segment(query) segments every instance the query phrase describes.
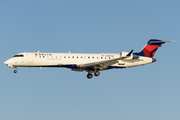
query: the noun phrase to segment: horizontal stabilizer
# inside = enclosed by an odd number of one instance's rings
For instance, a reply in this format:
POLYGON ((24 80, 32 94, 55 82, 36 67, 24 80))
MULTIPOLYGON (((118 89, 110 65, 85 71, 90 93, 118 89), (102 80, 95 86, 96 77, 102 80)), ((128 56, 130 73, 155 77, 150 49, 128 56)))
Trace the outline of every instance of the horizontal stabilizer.
POLYGON ((166 42, 176 42, 174 41, 151 41, 150 43, 158 44, 162 44, 166 42))

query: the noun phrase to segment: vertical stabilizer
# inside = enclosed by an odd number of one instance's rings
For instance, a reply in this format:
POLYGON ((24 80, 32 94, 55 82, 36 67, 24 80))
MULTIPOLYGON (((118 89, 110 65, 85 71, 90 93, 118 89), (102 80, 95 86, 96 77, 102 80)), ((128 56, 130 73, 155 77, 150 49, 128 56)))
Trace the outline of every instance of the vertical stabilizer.
POLYGON ((166 42, 172 42, 170 41, 165 41, 154 39, 150 39, 152 40, 149 40, 147 44, 145 46, 140 52, 136 53, 134 53, 135 55, 149 57, 153 58, 153 57, 155 54, 157 50, 160 46, 166 42))

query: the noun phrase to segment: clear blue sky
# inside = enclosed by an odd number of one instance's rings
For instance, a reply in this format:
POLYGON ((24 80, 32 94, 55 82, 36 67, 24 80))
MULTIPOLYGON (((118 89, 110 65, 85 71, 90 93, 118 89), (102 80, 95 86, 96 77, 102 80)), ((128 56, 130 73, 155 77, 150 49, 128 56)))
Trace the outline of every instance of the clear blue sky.
POLYGON ((52 1, 44 0, 30 0, 26 1, 22 0, 0 0, 0 50, 1 54, 0 61, 0 120, 161 120, 180 120, 180 84, 179 69, 180 65, 179 61, 180 57, 178 52, 180 47, 179 43, 180 35, 180 1, 176 0, 167 1, 161 0, 157 1, 153 0, 138 0, 134 1, 120 0, 91 0, 87 1, 83 0, 56 0, 52 1), (176 40, 176 43, 168 43, 162 46, 157 52, 155 56, 157 62, 147 65, 138 67, 123 69, 103 71, 99 77, 94 77, 90 81, 86 77, 87 72, 74 72, 68 69, 62 68, 19 68, 18 73, 14 75, 13 69, 8 68, 3 64, 5 60, 20 52, 35 52, 39 50, 42 52, 54 52, 93 53, 119 53, 122 51, 129 51, 133 49, 138 52, 147 42, 151 38, 166 40, 176 40))

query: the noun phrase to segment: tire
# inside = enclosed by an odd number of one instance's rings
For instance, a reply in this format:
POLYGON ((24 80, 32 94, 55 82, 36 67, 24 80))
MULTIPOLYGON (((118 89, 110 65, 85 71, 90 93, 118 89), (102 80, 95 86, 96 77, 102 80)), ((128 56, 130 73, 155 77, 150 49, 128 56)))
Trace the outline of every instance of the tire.
POLYGON ((14 70, 14 73, 17 73, 17 70, 14 70))
POLYGON ((94 76, 92 74, 88 74, 87 77, 89 79, 90 79, 94 76))
POLYGON ((99 70, 98 72, 97 70, 94 74, 95 76, 99 76, 100 74, 99 70))

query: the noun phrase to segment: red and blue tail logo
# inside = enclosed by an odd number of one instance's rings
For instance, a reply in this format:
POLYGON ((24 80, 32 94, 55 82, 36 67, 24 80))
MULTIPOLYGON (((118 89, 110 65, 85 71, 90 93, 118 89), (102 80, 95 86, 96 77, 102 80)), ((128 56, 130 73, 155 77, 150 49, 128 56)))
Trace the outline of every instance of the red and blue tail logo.
POLYGON ((154 39, 150 39, 152 40, 149 40, 146 46, 138 53, 133 53, 140 56, 151 57, 152 59, 155 54, 159 46, 160 48, 161 44, 166 43, 163 41, 154 39))

